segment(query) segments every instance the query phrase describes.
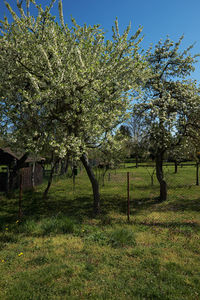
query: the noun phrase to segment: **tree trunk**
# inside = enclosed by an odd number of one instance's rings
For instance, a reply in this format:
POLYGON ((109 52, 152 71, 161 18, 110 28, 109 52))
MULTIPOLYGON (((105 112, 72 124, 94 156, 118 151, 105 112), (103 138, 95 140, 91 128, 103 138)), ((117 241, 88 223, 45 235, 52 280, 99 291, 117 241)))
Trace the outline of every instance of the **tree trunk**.
POLYGON ((199 186, 199 164, 197 161, 196 166, 196 185, 199 186))
POLYGON ((67 158, 65 165, 65 174, 67 174, 68 170, 69 162, 69 158, 67 158))
POLYGON ((65 160, 61 160, 60 174, 60 175, 64 175, 65 173, 65 160))
POLYGON ((163 166, 163 153, 158 153, 156 156, 156 175, 160 185, 160 201, 164 201, 167 200, 167 185, 165 179, 164 181, 163 166))
POLYGON ((48 181, 48 182, 47 186, 43 194, 43 199, 46 199, 50 188, 52 183, 54 171, 55 171, 55 168, 58 162, 58 160, 56 160, 53 164, 52 162, 52 166, 50 174, 48 181))
POLYGON ((55 167, 54 166, 55 170, 55 173, 58 174, 59 172, 59 166, 60 160, 56 160, 55 167))
POLYGON ((69 161, 69 155, 67 155, 67 157, 65 161, 65 167, 64 172, 66 175, 68 171, 69 161))
POLYGON ((138 168, 138 156, 136 156, 136 168, 138 168))
POLYGON ((83 164, 86 170, 86 171, 91 183, 93 191, 93 211, 95 216, 99 214, 100 212, 100 197, 99 188, 99 184, 96 178, 90 165, 86 155, 84 153, 81 157, 81 161, 83 164))

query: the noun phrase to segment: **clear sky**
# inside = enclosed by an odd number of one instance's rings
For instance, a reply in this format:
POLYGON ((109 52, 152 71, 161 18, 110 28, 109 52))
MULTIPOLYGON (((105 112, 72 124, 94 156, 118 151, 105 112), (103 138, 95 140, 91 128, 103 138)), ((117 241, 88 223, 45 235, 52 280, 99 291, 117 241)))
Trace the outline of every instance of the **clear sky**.
MULTIPOLYGON (((132 33, 134 33, 140 24, 143 28, 144 39, 142 43, 143 47, 148 48, 151 43, 155 44, 159 39, 165 39, 167 35, 176 42, 183 33, 185 37, 182 43, 182 48, 185 48, 196 42, 192 53, 200 53, 200 0, 63 0, 64 16, 65 22, 70 23, 70 16, 72 16, 76 19, 77 23, 81 25, 85 23, 88 25, 100 24, 107 33, 107 37, 111 39, 112 33, 112 26, 117 16, 119 23, 119 27, 121 31, 131 22, 132 28, 132 33)), ((200 58, 199 61, 196 65, 196 70, 192 76, 194 78, 200 83, 200 58)), ((0 18, 1 20, 5 13, 8 17, 8 12, 4 5, 4 1, 0 0, 0 18)), ((57 4, 56 2, 51 13, 58 16, 57 4)), ((36 0, 43 5, 50 3, 46 0, 36 0)), ((16 0, 7 0, 12 6, 16 3, 16 0)))

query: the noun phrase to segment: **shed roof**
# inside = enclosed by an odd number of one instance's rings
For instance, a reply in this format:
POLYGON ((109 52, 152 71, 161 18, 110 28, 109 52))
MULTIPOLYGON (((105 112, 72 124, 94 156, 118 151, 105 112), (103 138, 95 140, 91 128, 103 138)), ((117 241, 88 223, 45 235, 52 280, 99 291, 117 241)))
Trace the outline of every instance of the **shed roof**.
MULTIPOLYGON (((16 160, 20 160, 20 159, 23 155, 23 154, 18 152, 14 152, 8 147, 4 148, 0 148, 0 164, 6 164, 6 165, 10 163, 11 161, 16 160)), ((28 163, 41 161, 43 160, 44 162, 45 158, 39 157, 37 157, 29 156, 26 160, 25 162, 28 163)))

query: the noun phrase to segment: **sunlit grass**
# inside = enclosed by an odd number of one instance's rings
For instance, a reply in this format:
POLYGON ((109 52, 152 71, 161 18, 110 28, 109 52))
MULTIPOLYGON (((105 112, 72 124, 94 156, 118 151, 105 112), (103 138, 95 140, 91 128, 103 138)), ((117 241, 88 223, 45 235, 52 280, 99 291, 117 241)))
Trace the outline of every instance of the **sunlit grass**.
POLYGON ((0 299, 162 299, 200 299, 200 263, 199 259, 200 251, 199 247, 200 237, 200 198, 199 187, 195 186, 195 167, 182 167, 175 175, 173 167, 168 168, 169 201, 158 203, 159 188, 156 178, 153 186, 151 186, 150 176, 145 168, 129 168, 130 174, 131 217, 128 224, 126 214, 126 169, 112 170, 110 175, 106 174, 105 186, 101 185, 102 203, 102 213, 100 218, 92 219, 92 195, 89 181, 83 172, 77 176, 74 188, 71 179, 64 177, 60 180, 55 179, 47 201, 42 201, 42 193, 44 185, 37 188, 34 193, 28 192, 23 192, 23 222, 18 222, 18 193, 11 199, 6 199, 2 194, 0 200, 1 207, 0 214, 0 299))

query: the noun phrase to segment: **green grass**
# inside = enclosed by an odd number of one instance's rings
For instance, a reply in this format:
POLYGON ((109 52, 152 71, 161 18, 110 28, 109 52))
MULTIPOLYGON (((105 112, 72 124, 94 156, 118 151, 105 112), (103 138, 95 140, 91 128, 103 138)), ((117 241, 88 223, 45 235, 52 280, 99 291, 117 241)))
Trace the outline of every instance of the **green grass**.
POLYGON ((17 214, 18 196, 17 192, 11 199, 6 199, 2 193, 0 199, 0 299, 98 299, 170 299, 175 300, 200 298, 200 214, 200 187, 195 186, 195 168, 187 166, 179 169, 178 174, 173 174, 174 168, 170 167, 165 168, 169 191, 169 199, 164 203, 158 203, 159 187, 155 179, 154 186, 151 186, 150 176, 145 168, 129 168, 130 176, 131 217, 128 224, 126 214, 126 168, 106 173, 105 187, 101 185, 102 205, 102 215, 98 218, 92 219, 92 194, 89 181, 83 172, 77 176, 74 189, 71 178, 64 178, 54 180, 48 200, 42 201, 42 195, 45 185, 40 186, 33 192, 23 192, 23 221, 18 223, 17 214))

